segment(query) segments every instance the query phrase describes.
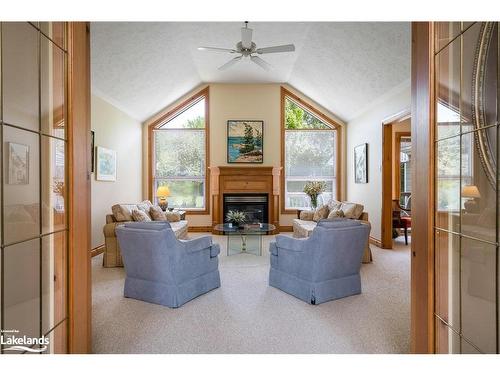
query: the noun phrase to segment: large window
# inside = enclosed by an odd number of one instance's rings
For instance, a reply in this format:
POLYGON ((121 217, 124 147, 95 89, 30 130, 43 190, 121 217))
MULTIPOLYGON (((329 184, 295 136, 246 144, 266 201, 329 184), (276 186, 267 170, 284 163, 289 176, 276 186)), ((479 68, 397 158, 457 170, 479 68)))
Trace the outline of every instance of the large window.
POLYGON ((207 143, 207 121, 208 91, 205 89, 182 104, 163 118, 152 125, 153 143, 153 164, 152 168, 153 174, 151 190, 153 199, 156 200, 156 192, 158 187, 164 185, 168 186, 171 194, 168 198, 169 206, 203 212, 207 209, 207 143))
POLYGON ((286 210, 310 208, 310 199, 303 191, 305 184, 309 181, 324 181, 327 187, 325 192, 318 197, 318 205, 326 203, 332 198, 337 198, 338 189, 337 162, 338 142, 337 125, 332 121, 327 119, 313 108, 283 88, 282 92, 283 124, 284 129, 283 172, 284 177, 282 206, 286 210))

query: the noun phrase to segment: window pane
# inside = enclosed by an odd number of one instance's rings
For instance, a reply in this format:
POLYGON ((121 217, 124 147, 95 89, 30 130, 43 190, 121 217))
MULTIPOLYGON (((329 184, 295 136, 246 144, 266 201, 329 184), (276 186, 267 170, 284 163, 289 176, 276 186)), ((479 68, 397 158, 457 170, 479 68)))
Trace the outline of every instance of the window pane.
POLYGON ((312 113, 288 98, 285 98, 285 129, 331 129, 331 126, 329 126, 322 121, 312 113))
POLYGON ((285 175, 288 177, 294 176, 301 177, 328 177, 332 178, 335 177, 335 131, 287 131, 285 135, 285 175))
POLYGON ((173 177, 204 177, 205 173, 205 130, 169 130, 167 131, 155 131, 155 165, 156 169, 155 174, 156 178, 173 177))
POLYGON ((437 110, 436 117, 437 122, 436 135, 436 139, 441 139, 459 134, 460 130, 460 78, 461 74, 460 57, 460 38, 458 38, 440 52, 436 59, 436 76, 437 110))
MULTIPOLYGON (((310 200, 309 196, 303 192, 304 187, 308 180, 286 180, 286 208, 295 208, 306 209, 311 207, 310 200)), ((327 187, 325 192, 318 196, 318 206, 324 205, 333 198, 335 197, 335 190, 336 184, 335 180, 325 181, 327 187)))
POLYGON ((3 95, 3 120, 8 123, 32 130, 39 130, 38 75, 38 32, 34 27, 27 23, 4 22, 2 25, 2 63, 3 95))
POLYGON ((39 135, 34 133, 4 125, 3 129, 4 153, 4 195, 4 210, 3 214, 4 230, 4 243, 11 243, 31 238, 40 234, 40 211, 39 190, 40 186, 39 175, 39 135))
POLYGON ((6 247, 4 253, 4 329, 20 331, 14 335, 19 338, 25 335, 29 337, 39 337, 40 323, 40 285, 39 281, 40 269, 40 243, 39 239, 33 240, 6 247))
POLYGON ((65 84, 64 79, 65 67, 65 56, 64 52, 45 37, 41 36, 41 62, 40 64, 41 78, 40 86, 41 90, 41 128, 43 133, 55 136, 61 138, 65 138, 65 84))
POLYGON ((65 209, 66 182, 65 179, 65 142, 51 137, 42 136, 42 230, 43 234, 59 230, 64 229, 66 224, 65 209))
POLYGON ((171 119, 160 127, 162 129, 199 128, 205 128, 205 99, 201 99, 200 101, 188 108, 171 119))
POLYGON ((156 188, 161 185, 168 185, 170 191, 170 195, 168 198, 168 206, 176 208, 188 208, 203 209, 205 206, 205 201, 204 197, 205 193, 205 185, 204 180, 173 180, 163 179, 158 181, 157 179, 156 188))

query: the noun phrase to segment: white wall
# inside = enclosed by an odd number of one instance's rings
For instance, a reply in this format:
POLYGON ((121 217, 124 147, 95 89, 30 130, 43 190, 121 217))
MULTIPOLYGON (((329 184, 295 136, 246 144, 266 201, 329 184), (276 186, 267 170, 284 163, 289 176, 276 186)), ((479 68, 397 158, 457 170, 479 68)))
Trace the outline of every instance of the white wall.
POLYGON ((381 171, 382 163, 382 121, 402 111, 411 108, 411 97, 410 82, 408 81, 385 95, 371 105, 369 109, 356 118, 348 122, 347 127, 347 200, 365 205, 372 227, 371 236, 376 239, 381 240, 382 175, 381 171), (368 143, 368 184, 358 184, 354 183, 353 153, 354 147, 363 143, 368 143))
POLYGON ((95 170, 92 176, 91 186, 92 204, 91 212, 92 222, 92 249, 104 243, 103 229, 106 214, 111 213, 111 206, 117 203, 133 203, 142 201, 142 127, 140 122, 130 117, 123 112, 106 101, 92 94, 91 111, 91 128, 95 133, 95 145, 115 150, 117 154, 117 179, 113 182, 97 181, 95 170))
MULTIPOLYGON (((326 115, 341 122, 336 116, 287 85, 275 84, 209 84, 210 138, 210 166, 227 166, 226 153, 226 135, 227 121, 240 119, 251 120, 264 120, 264 162, 261 166, 268 166, 279 167, 281 156, 280 144, 281 140, 280 117, 280 87, 283 86, 314 106, 326 115)), ((143 133, 143 144, 144 198, 148 197, 147 178, 147 128, 144 124, 143 133)), ((190 226, 211 226, 211 215, 187 215, 190 226)), ((202 89, 205 85, 196 88, 165 109, 172 108, 202 89)), ((280 214, 280 226, 290 226, 295 215, 286 215, 280 214)))

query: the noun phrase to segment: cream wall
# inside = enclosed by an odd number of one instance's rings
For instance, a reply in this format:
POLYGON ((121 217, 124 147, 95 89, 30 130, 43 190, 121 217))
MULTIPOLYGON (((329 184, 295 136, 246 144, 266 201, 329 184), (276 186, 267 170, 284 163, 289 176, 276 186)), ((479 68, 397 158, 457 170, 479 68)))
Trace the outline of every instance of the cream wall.
POLYGON ((102 230, 105 223, 105 215, 111 212, 111 206, 117 203, 130 203, 142 201, 142 145, 141 140, 142 128, 140 122, 130 117, 123 112, 106 101, 92 94, 91 109, 91 128, 95 133, 95 145, 115 150, 117 154, 117 178, 115 182, 96 181, 96 172, 92 175, 91 186, 92 206, 91 210, 92 224, 92 249, 104 243, 104 239, 102 230))
POLYGON ((347 199, 350 201, 360 203, 365 206, 365 210, 369 215, 369 219, 372 225, 371 237, 380 240, 381 235, 382 180, 381 176, 382 158, 382 122, 386 119, 402 111, 410 109, 411 103, 411 98, 410 81, 403 84, 382 97, 366 111, 356 118, 348 122, 347 127, 347 199), (353 153, 354 147, 363 143, 368 143, 368 184, 358 184, 354 183, 353 153))
MULTIPOLYGON (((210 130, 210 166, 222 166, 235 164, 227 164, 226 153, 226 129, 228 120, 264 120, 264 163, 258 165, 279 167, 281 154, 280 145, 281 138, 280 125, 280 87, 283 86, 312 104, 326 115, 331 117, 342 123, 331 113, 324 108, 314 103, 306 97, 288 85, 274 84, 210 84, 209 94, 210 130)), ((144 173, 143 184, 143 198, 147 199, 148 193, 147 180, 147 165, 148 159, 147 140, 148 134, 147 125, 143 124, 143 169, 144 173)), ((211 215, 188 215, 189 226, 211 226, 211 215)), ((203 85, 193 90, 165 109, 172 108, 208 85, 203 85)), ((280 215, 280 225, 285 226, 291 225, 295 215, 280 215)))

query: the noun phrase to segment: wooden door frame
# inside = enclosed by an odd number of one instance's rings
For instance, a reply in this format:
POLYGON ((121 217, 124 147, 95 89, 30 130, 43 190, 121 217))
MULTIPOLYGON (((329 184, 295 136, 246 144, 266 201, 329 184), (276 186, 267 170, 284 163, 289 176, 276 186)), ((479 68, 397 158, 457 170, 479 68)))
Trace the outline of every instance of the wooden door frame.
POLYGON ((392 130, 393 125, 408 119, 411 115, 411 111, 409 108, 401 111, 389 117, 382 121, 382 198, 381 221, 381 247, 384 249, 392 249, 393 244, 392 237, 392 191, 393 181, 392 177, 393 167, 392 130))
POLYGON ((394 177, 395 197, 399 197, 401 193, 400 186, 400 175, 399 171, 400 165, 400 160, 398 157, 401 151, 401 140, 403 137, 407 138, 411 138, 411 132, 405 131, 395 132, 395 140, 394 144, 395 146, 394 155, 395 157, 393 161, 393 167, 395 171, 394 177))
POLYGON ((411 258, 411 314, 410 349, 412 353, 435 353, 434 298, 434 182, 434 120, 435 116, 434 57, 434 22, 412 22, 411 79, 411 109, 412 115, 411 122, 412 144, 412 181, 419 180, 418 189, 412 189, 412 225, 411 258))
POLYGON ((91 289, 91 242, 90 238, 91 228, 91 191, 90 180, 91 172, 90 133, 90 31, 88 22, 67 22, 68 59, 67 63, 68 121, 67 127, 68 133, 68 203, 69 209, 68 220, 69 228, 68 247, 69 251, 68 258, 68 353, 90 353, 92 345, 91 340, 91 310, 92 306, 91 289))

